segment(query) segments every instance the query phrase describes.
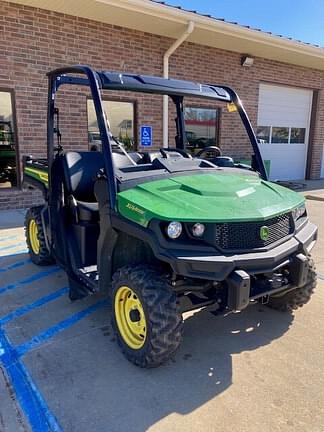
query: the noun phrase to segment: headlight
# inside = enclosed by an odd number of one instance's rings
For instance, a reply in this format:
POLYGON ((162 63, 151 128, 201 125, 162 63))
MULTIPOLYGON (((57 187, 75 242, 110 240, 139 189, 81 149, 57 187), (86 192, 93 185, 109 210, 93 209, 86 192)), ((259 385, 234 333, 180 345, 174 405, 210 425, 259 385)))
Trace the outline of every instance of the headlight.
POLYGON ((197 223, 193 225, 191 229, 193 236, 198 237, 202 237, 204 233, 205 229, 205 225, 200 223, 197 223))
POLYGON ((178 238, 181 235, 182 231, 182 224, 179 222, 177 222, 173 221, 175 222, 170 222, 167 227, 167 234, 169 238, 174 239, 178 238))
POLYGON ((305 204, 303 204, 296 208, 292 211, 293 219, 296 221, 302 216, 304 215, 306 211, 305 204))

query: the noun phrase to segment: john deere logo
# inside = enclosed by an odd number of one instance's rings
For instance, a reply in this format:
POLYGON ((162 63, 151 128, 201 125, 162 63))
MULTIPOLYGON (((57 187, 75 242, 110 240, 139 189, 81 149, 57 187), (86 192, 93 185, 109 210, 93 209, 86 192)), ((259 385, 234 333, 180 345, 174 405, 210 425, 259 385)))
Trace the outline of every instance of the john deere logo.
POLYGON ((260 236, 261 240, 266 241, 269 237, 269 228, 266 226, 262 226, 260 229, 260 236))

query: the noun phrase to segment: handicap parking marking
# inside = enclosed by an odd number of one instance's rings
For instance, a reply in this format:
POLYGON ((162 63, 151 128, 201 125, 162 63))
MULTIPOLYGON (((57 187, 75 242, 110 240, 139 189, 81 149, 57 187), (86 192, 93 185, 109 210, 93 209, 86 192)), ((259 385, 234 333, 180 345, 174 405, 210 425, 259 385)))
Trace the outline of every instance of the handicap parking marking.
POLYGON ((12 290, 31 283, 51 275, 60 271, 60 267, 53 267, 48 270, 46 270, 39 272, 20 280, 15 283, 12 283, 0 288, 0 295, 10 290, 12 290))
POLYGON ((14 263, 9 265, 6 267, 0 268, 0 273, 3 272, 9 271, 23 266, 32 262, 30 258, 27 259, 15 262, 14 263))
POLYGON ((4 331, 0 328, 0 364, 2 364, 13 388, 18 401, 26 416, 33 432, 64 432, 54 415, 50 410, 47 404, 22 361, 18 359, 15 350, 11 344, 4 331))
POLYGON ((22 235, 10 235, 12 236, 1 237, 0 239, 0 243, 6 241, 15 239, 19 238, 20 240, 21 236, 22 235))
POLYGON ((8 252, 9 251, 2 251, 0 248, 0 259, 4 259, 11 256, 12 255, 24 254, 28 252, 28 250, 25 244, 25 247, 19 249, 11 248, 13 249, 8 252))
POLYGON ((97 310, 102 307, 108 304, 107 300, 102 300, 75 314, 64 320, 63 320, 33 337, 28 341, 16 347, 16 353, 18 357, 25 355, 26 353, 39 346, 46 342, 57 334, 65 330, 71 326, 97 310))
POLYGON ((68 288, 64 287, 29 304, 23 306, 11 312, 0 319, 0 363, 7 375, 20 405, 27 418, 33 432, 64 432, 58 421, 48 406, 46 401, 25 366, 22 357, 31 350, 40 346, 45 343, 59 333, 67 329, 107 304, 107 300, 101 300, 71 316, 48 328, 21 345, 15 346, 11 343, 4 329, 4 325, 13 320, 62 296, 68 292, 68 288))
POLYGON ((24 248, 16 249, 13 250, 8 252, 9 251, 2 251, 0 248, 0 261, 1 261, 13 255, 22 254, 26 254, 28 251, 26 247, 26 245, 24 248))
POLYGON ((26 250, 26 242, 24 241, 20 241, 22 242, 15 242, 17 243, 1 246, 0 247, 0 252, 6 251, 12 249, 19 247, 23 247, 24 246, 26 250))
POLYGON ((52 293, 41 298, 30 304, 21 307, 1 318, 0 319, 0 326, 2 326, 6 324, 12 320, 22 316, 29 312, 46 304, 61 297, 62 296, 68 293, 68 288, 64 287, 52 293))
MULTIPOLYGON (((0 364, 7 376, 20 406, 33 432, 63 432, 62 426, 50 409, 45 399, 33 379, 24 363, 23 356, 32 350, 41 346, 57 335, 96 311, 107 304, 107 300, 101 300, 50 327, 31 337, 31 339, 17 346, 13 345, 5 330, 5 326, 20 317, 44 306, 68 293, 68 287, 63 287, 32 302, 22 306, 0 317, 0 364)), ((23 239, 13 235, 1 238, 0 247, 0 274, 13 271, 31 263, 30 258, 21 254, 27 252, 26 243, 18 241, 13 244, 7 244, 6 242, 23 239), (11 263, 5 260, 15 255, 19 258, 11 263)), ((52 266, 46 269, 39 271, 12 283, 0 286, 0 295, 17 288, 27 286, 46 277, 54 275, 60 271, 60 267, 52 266)))

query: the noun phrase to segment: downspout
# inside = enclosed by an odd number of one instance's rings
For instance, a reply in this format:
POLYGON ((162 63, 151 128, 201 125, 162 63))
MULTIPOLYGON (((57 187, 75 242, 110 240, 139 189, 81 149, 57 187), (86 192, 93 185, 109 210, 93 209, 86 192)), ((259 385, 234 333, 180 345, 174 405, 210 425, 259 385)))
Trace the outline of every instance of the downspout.
MULTIPOLYGON (((189 20, 187 28, 184 32, 168 49, 165 53, 163 57, 163 78, 169 78, 169 58, 176 50, 189 36, 193 32, 194 28, 194 22, 190 21, 189 20)), ((168 115, 168 96, 164 94, 163 99, 163 147, 166 148, 168 147, 169 120, 168 115)))

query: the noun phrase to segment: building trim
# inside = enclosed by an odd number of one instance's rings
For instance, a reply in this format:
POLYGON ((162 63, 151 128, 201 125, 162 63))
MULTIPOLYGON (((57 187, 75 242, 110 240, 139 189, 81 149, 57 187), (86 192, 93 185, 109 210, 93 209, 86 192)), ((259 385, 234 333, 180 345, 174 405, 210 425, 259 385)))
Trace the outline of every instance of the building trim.
POLYGON ((193 22, 195 26, 195 32, 188 38, 189 42, 218 48, 282 62, 320 70, 324 70, 324 49, 319 47, 239 25, 170 6, 149 0, 21 0, 7 0, 10 2, 52 11, 106 23, 175 39, 182 32, 189 21, 193 22))

